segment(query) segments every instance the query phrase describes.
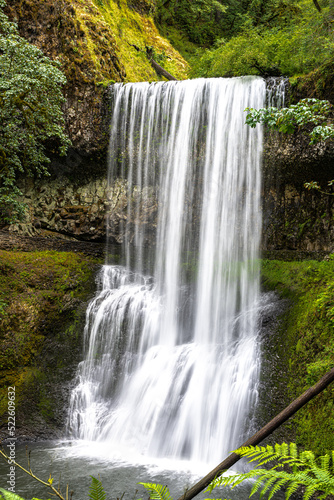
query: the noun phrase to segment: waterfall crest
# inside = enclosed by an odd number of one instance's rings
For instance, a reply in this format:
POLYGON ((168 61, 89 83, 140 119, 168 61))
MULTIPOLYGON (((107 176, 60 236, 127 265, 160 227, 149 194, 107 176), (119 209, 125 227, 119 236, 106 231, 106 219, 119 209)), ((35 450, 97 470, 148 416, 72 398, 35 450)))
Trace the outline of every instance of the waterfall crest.
POLYGON ((265 101, 265 82, 259 77, 231 78, 158 83, 117 84, 113 86, 113 115, 111 128, 109 181, 111 193, 119 178, 123 179, 126 213, 116 229, 112 211, 108 223, 110 234, 118 233, 122 248, 122 265, 105 264, 99 276, 99 291, 87 310, 85 333, 85 360, 79 365, 77 385, 72 392, 68 428, 74 438, 109 442, 115 447, 132 449, 146 455, 216 462, 242 442, 256 402, 259 371, 259 350, 257 337, 259 296, 258 256, 261 226, 260 204, 262 128, 251 129, 245 125, 245 107, 263 108, 265 101))

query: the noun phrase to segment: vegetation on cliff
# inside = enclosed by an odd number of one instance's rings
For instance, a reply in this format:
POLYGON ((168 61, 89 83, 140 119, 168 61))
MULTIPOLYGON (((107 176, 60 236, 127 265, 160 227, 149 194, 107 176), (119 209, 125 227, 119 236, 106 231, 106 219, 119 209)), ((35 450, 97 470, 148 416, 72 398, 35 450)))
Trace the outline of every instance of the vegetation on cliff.
MULTIPOLYGON (((333 337, 334 315, 334 259, 332 256, 322 261, 314 261, 310 260, 289 262, 273 260, 264 260, 262 268, 263 282, 265 287, 276 290, 282 296, 290 299, 291 304, 284 316, 278 334, 282 339, 287 357, 287 367, 281 367, 289 371, 291 401, 319 379, 334 365, 334 341, 333 337)), ((334 448, 334 422, 333 418, 334 402, 334 388, 332 384, 324 392, 299 411, 294 419, 296 423, 296 443, 304 447, 311 449, 318 455, 325 453, 334 448)))
POLYGON ((152 66, 151 58, 176 78, 183 79, 187 77, 189 66, 185 60, 159 32, 153 20, 155 2, 151 0, 12 0, 7 3, 6 12, 11 20, 17 19, 20 34, 43 51, 45 55, 60 63, 60 68, 65 74, 67 82, 64 88, 66 131, 74 147, 85 160, 85 165, 100 163, 105 158, 103 154, 108 144, 109 118, 108 93, 106 89, 109 84, 117 82, 153 81, 163 79, 152 66))
POLYGON ((159 79, 147 56, 147 49, 153 49, 157 62, 180 80, 188 75, 188 65, 173 46, 190 62, 193 76, 226 76, 247 74, 276 75, 282 74, 290 76, 308 73, 332 61, 334 44, 332 25, 334 9, 330 0, 257 0, 151 0, 58 0, 52 1, 32 0, 13 0, 8 8, 12 17, 17 17, 21 33, 52 57, 60 60, 69 82, 103 84, 113 81, 143 81, 159 79))
POLYGON ((152 66, 148 54, 148 50, 152 51, 153 58, 166 70, 178 79, 183 79, 187 77, 188 71, 188 65, 183 58, 172 46, 166 39, 161 36, 155 25, 153 17, 155 9, 155 4, 152 0, 131 1, 95 0, 101 14, 114 34, 117 43, 119 56, 124 66, 125 72, 124 81, 134 82, 139 81, 148 81, 161 80, 152 66))
POLYGON ((4 0, 0 0, 0 222, 11 222, 23 214, 23 207, 18 198, 21 193, 17 186, 17 177, 19 172, 28 175, 47 173, 46 165, 50 160, 45 152, 45 142, 51 139, 57 141, 60 147, 60 154, 65 154, 69 141, 64 132, 64 119, 61 107, 64 101, 62 93, 62 86, 65 82, 65 78, 58 68, 56 64, 42 54, 40 50, 25 39, 19 36, 16 24, 9 22, 7 17, 2 10, 5 4, 4 0))
POLYGON ((30 0, 13 0, 8 8, 12 17, 17 16, 20 30, 31 41, 45 50, 46 54, 54 59, 58 59, 72 89, 74 85, 92 84, 105 86, 113 82, 126 81, 147 81, 160 79, 152 67, 146 54, 146 47, 152 47, 168 71, 173 72, 177 78, 184 78, 187 73, 187 63, 158 32, 153 20, 154 2, 147 0, 135 1, 117 0, 58 0, 54 1, 30 0))
POLYGON ((17 435, 26 434, 32 438, 35 434, 46 438, 53 433, 50 429, 59 427, 62 423, 62 405, 65 405, 63 389, 56 386, 72 378, 81 350, 81 336, 87 298, 92 292, 97 264, 97 259, 70 252, 40 251, 27 252, 7 251, 0 250, 0 364, 1 371, 0 390, 0 427, 7 424, 7 386, 16 386, 17 408, 17 435))

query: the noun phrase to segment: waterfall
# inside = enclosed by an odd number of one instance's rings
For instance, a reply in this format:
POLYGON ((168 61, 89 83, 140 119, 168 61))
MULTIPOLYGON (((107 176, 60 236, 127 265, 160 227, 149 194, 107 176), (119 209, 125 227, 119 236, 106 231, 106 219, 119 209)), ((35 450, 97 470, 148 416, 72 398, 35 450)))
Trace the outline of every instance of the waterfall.
POLYGON ((111 126, 109 184, 111 209, 108 222, 109 236, 121 242, 122 262, 115 265, 109 260, 99 274, 99 291, 88 307, 85 331, 85 358, 78 368, 77 384, 72 392, 68 428, 73 438, 110 443, 111 447, 154 457, 178 458, 216 463, 242 442, 249 428, 256 403, 260 361, 258 338, 259 280, 258 257, 261 223, 260 205, 262 132, 261 127, 251 129, 245 125, 245 107, 263 108, 266 96, 265 83, 259 76, 228 79, 204 79, 172 82, 116 84, 112 88, 113 114, 111 126))

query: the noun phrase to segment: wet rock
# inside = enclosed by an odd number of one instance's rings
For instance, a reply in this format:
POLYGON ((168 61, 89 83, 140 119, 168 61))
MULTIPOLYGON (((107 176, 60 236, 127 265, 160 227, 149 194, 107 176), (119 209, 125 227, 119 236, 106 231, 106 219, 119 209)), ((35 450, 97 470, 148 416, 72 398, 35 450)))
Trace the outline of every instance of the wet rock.
POLYGON ((37 235, 46 230, 67 236, 90 241, 105 241, 107 228, 110 238, 115 242, 123 241, 125 237, 122 221, 126 220, 130 221, 127 237, 132 240, 135 233, 135 229, 138 224, 145 228, 147 240, 151 240, 155 232, 157 212, 157 202, 155 193, 153 188, 145 188, 141 190, 134 185, 132 199, 136 202, 128 207, 128 194, 127 181, 117 179, 112 186, 107 187, 107 180, 103 178, 90 180, 82 185, 69 184, 67 177, 44 181, 37 181, 32 189, 31 179, 23 181, 20 187, 23 193, 23 202, 27 205, 25 224, 17 224, 10 227, 10 232, 20 234, 37 235), (135 212, 139 206, 140 216, 135 212))
POLYGON ((279 251, 286 250, 298 252, 316 252, 323 251, 334 252, 334 197, 327 185, 329 180, 333 178, 334 145, 333 141, 318 144, 314 146, 310 146, 308 136, 298 133, 288 136, 276 133, 271 133, 266 136, 264 151, 263 178, 263 194, 262 198, 263 212, 263 251, 279 251), (315 190, 309 191, 304 187, 304 182, 316 181, 322 187, 322 191, 328 191, 328 195, 315 190))

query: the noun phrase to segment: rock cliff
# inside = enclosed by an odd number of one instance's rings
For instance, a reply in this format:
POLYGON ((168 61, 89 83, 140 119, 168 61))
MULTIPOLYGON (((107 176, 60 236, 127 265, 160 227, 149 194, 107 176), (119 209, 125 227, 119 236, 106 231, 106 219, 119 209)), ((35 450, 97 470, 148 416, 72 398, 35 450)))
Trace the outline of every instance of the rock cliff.
POLYGON ((60 62, 60 67, 68 79, 64 90, 66 101, 65 110, 66 130, 77 153, 87 156, 93 153, 104 151, 108 140, 108 108, 104 99, 107 85, 114 82, 141 81, 149 81, 161 79, 152 67, 146 53, 146 48, 150 47, 159 59, 164 60, 161 64, 178 78, 186 78, 188 65, 178 52, 159 33, 153 21, 154 0, 112 0, 108 2, 87 0, 10 0, 5 10, 10 19, 17 22, 21 36, 37 46, 49 57, 60 62))
POLYGON ((289 136, 283 136, 277 133, 267 133, 264 149, 263 180, 263 250, 280 251, 285 250, 313 252, 334 252, 333 191, 327 187, 328 181, 334 178, 333 166, 334 162, 334 142, 322 143, 311 146, 308 137, 299 133, 289 136), (317 181, 327 195, 316 190, 308 191, 304 186, 304 182, 317 181))

